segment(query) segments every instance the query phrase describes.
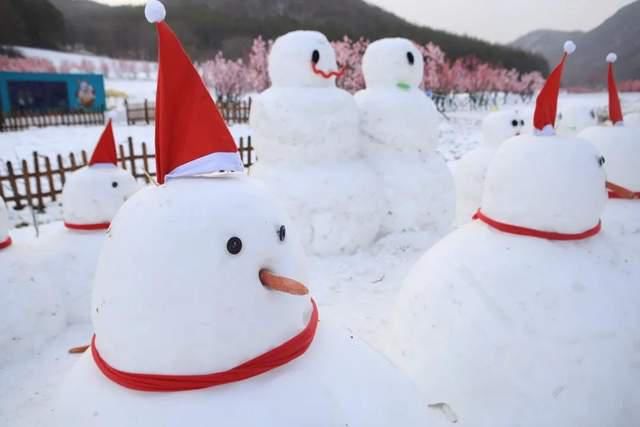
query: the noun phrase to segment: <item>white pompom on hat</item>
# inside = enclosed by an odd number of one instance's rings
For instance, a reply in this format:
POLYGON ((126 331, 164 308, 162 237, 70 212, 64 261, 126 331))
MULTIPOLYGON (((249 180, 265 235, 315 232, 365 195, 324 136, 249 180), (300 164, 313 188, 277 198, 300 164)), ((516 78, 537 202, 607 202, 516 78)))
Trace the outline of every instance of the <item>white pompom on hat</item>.
POLYGON ((160 1, 156 0, 150 0, 146 3, 144 12, 147 20, 151 23, 155 23, 164 21, 166 14, 166 10, 164 5, 160 1))
POLYGON ((606 61, 609 63, 615 63, 617 60, 617 56, 615 53, 611 52, 606 57, 606 61))

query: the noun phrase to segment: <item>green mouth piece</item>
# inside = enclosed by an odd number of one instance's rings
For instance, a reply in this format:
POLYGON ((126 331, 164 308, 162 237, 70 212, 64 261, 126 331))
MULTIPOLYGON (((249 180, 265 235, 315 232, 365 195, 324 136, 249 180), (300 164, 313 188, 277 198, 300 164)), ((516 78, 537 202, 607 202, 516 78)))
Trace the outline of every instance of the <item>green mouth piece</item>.
POLYGON ((397 85, 397 87, 401 89, 406 91, 410 89, 410 85, 404 82, 398 82, 397 85))

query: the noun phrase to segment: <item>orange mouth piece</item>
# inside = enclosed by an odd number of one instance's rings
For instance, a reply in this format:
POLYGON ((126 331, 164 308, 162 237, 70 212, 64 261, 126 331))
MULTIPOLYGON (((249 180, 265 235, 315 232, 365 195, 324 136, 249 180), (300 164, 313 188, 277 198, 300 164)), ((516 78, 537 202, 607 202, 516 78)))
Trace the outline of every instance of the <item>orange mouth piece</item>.
POLYGON ((606 181, 606 189, 608 190, 610 197, 614 198, 625 199, 636 199, 640 198, 640 194, 627 189, 627 188, 621 186, 608 181, 606 181))
POLYGON ((281 276, 276 275, 268 270, 262 269, 259 273, 260 280, 263 286, 274 291, 278 291, 294 295, 307 295, 309 292, 308 288, 304 285, 296 280, 281 276))
POLYGON ((312 62, 312 69, 314 73, 326 79, 333 77, 339 78, 340 77, 344 74, 345 70, 345 68, 343 67, 336 71, 332 71, 326 72, 322 70, 317 68, 316 64, 312 62))

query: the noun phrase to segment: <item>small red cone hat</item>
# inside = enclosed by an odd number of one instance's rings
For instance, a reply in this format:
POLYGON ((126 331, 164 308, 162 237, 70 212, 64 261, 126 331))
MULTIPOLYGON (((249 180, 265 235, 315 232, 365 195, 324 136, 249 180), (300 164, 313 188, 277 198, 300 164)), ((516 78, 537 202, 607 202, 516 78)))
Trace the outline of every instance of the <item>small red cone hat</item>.
POLYGON ((243 164, 232 136, 202 80, 172 29, 164 21, 166 14, 165 6, 157 0, 149 0, 145 7, 145 15, 148 21, 156 24, 158 44, 158 76, 156 98, 156 119, 155 136, 157 181, 161 184, 168 178, 193 176, 221 172, 243 172, 243 164))
POLYGON ((614 53, 609 53, 606 58, 608 65, 608 81, 609 103, 609 117, 613 125, 622 124, 623 122, 623 117, 621 105, 614 75, 613 65, 617 59, 617 55, 614 53))
POLYGON ((89 162, 89 165, 104 164, 110 164, 117 165, 116 145, 112 125, 111 118, 108 122, 102 133, 89 162))
POLYGON ((543 135, 555 135, 554 129, 557 112, 557 103, 561 82, 564 65, 567 57, 575 51, 576 46, 571 40, 564 43, 564 53, 560 62, 550 74, 545 83, 536 100, 536 106, 534 116, 534 126, 536 134, 543 135))

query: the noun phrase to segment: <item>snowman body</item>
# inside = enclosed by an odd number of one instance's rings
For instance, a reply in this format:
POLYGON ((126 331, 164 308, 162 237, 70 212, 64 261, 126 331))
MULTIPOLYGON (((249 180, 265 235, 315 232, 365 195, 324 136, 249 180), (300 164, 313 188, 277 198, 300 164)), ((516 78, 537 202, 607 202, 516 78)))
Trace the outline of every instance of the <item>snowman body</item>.
MULTIPOLYGON (((640 195, 640 134, 640 130, 631 126, 626 126, 626 121, 624 126, 611 126, 591 127, 584 130, 578 136, 594 144, 604 157, 605 161, 604 165, 608 180, 640 195)), ((615 238, 625 258, 636 264, 640 262, 640 199, 625 200, 625 199, 610 198, 603 215, 603 224, 610 235, 615 238)))
MULTIPOLYGON (((97 346, 103 359, 115 368, 129 372, 187 375, 225 371, 281 344, 300 332, 310 320, 312 304, 309 298, 268 289, 258 274, 264 268, 276 274, 304 281, 306 274, 295 228, 261 183, 240 175, 224 177, 175 179, 160 187, 144 189, 125 204, 113 222, 97 268, 92 311, 97 346), (154 252, 144 249, 153 244, 154 252)), ((388 362, 346 331, 340 331, 324 320, 319 323, 314 341, 304 354, 278 368, 241 381, 195 391, 150 393, 131 390, 109 381, 97 367, 88 351, 66 380, 53 409, 55 420, 52 425, 135 426, 142 420, 157 426, 201 425, 250 426, 276 425, 285 426, 384 426, 388 425, 417 426, 428 425, 429 413, 418 398, 416 389, 388 362), (78 406, 80 397, 85 404, 78 406)))
POLYGON ((625 125, 635 127, 637 128, 640 127, 640 113, 636 112, 634 113, 626 114, 624 117, 625 125))
POLYGON ((453 165, 456 194, 456 223, 461 225, 470 221, 476 210, 480 207, 485 178, 488 167, 500 144, 509 138, 523 133, 526 125, 524 118, 518 111, 492 112, 484 118, 482 124, 482 131, 483 139, 480 145, 467 153, 453 165))
POLYGON ((360 117, 360 130, 367 159, 382 182, 381 190, 384 197, 383 220, 380 235, 396 232, 414 230, 432 230, 434 234, 440 236, 448 230, 452 222, 455 207, 453 179, 447 165, 436 150, 440 116, 433 103, 419 88, 423 74, 423 60, 421 54, 412 42, 406 39, 394 38, 379 40, 369 45, 363 59, 363 72, 367 87, 355 95, 360 117))
POLYGON ((4 248, 8 247, 11 243, 9 232, 9 220, 8 211, 3 199, 0 199, 0 245, 4 248))
POLYGON ((273 86, 257 96, 252 106, 250 122, 258 158, 250 173, 278 192, 286 203, 292 219, 301 232, 301 241, 308 252, 320 254, 350 253, 359 248, 368 246, 378 233, 381 202, 375 183, 377 179, 373 171, 363 160, 358 135, 358 112, 352 96, 335 86, 335 77, 328 77, 315 73, 313 69, 329 73, 337 69, 334 51, 324 35, 308 31, 296 31, 282 36, 275 42, 269 57, 269 71, 273 86))
MULTIPOLYGON (((604 232, 583 240, 557 241, 507 233, 475 221, 462 227, 439 242, 418 261, 406 279, 394 314, 390 352, 395 362, 416 380, 429 403, 446 402, 456 415, 460 425, 479 426, 505 426, 576 425, 586 426, 621 425, 640 416, 640 397, 634 384, 640 379, 637 350, 633 350, 640 322, 633 301, 637 293, 629 284, 634 277, 619 258, 614 242, 604 232)), ((528 228, 563 233, 578 233, 596 228, 606 200, 604 171, 599 164, 599 152, 585 141, 548 136, 543 137, 519 136, 506 141, 498 151, 488 171, 481 211, 495 220, 528 228)))
POLYGON ((43 270, 53 272, 49 280, 62 294, 70 323, 90 321, 90 301, 91 289, 98 256, 105 237, 105 230, 121 205, 134 193, 139 189, 139 185, 129 173, 113 165, 100 164, 83 168, 68 176, 62 193, 64 223, 55 223, 44 225, 45 232, 39 240, 35 250, 39 253, 43 270), (64 264, 64 269, 57 268, 64 264))

